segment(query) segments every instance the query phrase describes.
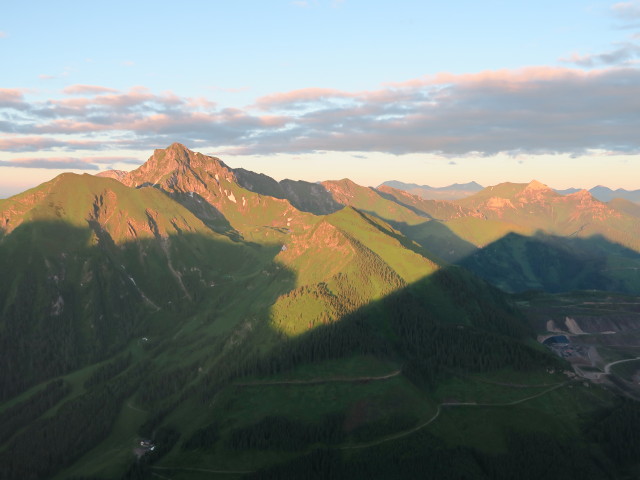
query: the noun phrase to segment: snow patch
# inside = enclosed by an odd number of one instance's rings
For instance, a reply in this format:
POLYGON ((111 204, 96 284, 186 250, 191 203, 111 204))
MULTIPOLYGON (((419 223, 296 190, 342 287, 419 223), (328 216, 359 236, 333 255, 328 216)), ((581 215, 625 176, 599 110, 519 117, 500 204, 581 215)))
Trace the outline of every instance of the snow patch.
POLYGON ((233 193, 234 192, 229 192, 228 195, 229 200, 233 202, 233 203, 237 203, 236 199, 233 193))

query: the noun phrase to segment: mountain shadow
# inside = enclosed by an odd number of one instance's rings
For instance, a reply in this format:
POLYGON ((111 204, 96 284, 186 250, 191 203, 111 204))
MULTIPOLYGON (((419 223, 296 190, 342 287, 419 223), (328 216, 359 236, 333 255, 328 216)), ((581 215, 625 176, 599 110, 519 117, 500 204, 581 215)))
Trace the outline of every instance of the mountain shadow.
POLYGON ((343 206, 336 202, 323 185, 304 181, 297 181, 286 179, 279 182, 266 175, 239 168, 233 170, 239 185, 258 194, 265 195, 281 199, 287 199, 295 207, 300 211, 312 213, 316 215, 326 215, 340 210, 343 206))
POLYGON ((562 237, 538 232, 532 236, 527 236, 511 233, 455 262, 507 292, 521 292, 527 290, 540 289, 552 293, 565 292, 573 290, 598 290, 637 294, 640 293, 640 253, 610 241, 599 235, 586 238, 572 237, 562 237))
MULTIPOLYGON (((32 221, 21 225, 0 240, 0 264, 4 273, 0 278, 0 357, 3 367, 0 373, 0 391, 3 401, 19 394, 0 415, 3 424, 0 457, 0 478, 48 478, 99 444, 110 434, 127 398, 136 393, 163 396, 182 388, 198 371, 193 362, 204 365, 230 349, 234 332, 244 332, 266 322, 267 308, 280 294, 292 290, 296 275, 273 261, 278 248, 248 246, 212 236, 184 232, 166 237, 144 238, 118 243, 94 221, 82 227, 62 221, 32 221), (65 375, 52 383, 35 385, 65 375)), ((237 360, 243 360, 242 349, 237 349, 237 360)))
MULTIPOLYGON (((0 264, 4 273, 0 278, 0 324, 2 331, 0 342, 4 368, 0 377, 0 398, 5 399, 23 391, 31 385, 112 356, 121 351, 131 342, 142 337, 163 336, 180 325, 182 319, 210 309, 219 304, 236 288, 244 288, 252 282, 260 285, 261 294, 250 298, 239 311, 250 311, 258 300, 272 302, 279 294, 292 288, 295 275, 272 262, 279 249, 253 246, 186 232, 159 238, 141 238, 117 244, 97 222, 89 220, 85 228, 61 221, 34 221, 20 225, 11 234, 0 239, 0 264), (258 273, 271 270, 281 279, 272 285, 258 273)), ((228 304, 225 308, 239 308, 228 304)))
MULTIPOLYGON (((470 375, 485 375, 498 370, 511 369, 524 379, 535 371, 564 369, 564 361, 531 345, 532 332, 505 294, 459 267, 448 267, 365 306, 332 323, 319 326, 297 337, 287 339, 270 351, 247 362, 192 389, 187 396, 198 398, 203 404, 231 389, 236 392, 250 379, 281 379, 286 372, 300 371, 301 367, 348 359, 360 355, 400 364, 400 375, 429 397, 441 384, 470 375)), ((428 473, 443 478, 506 478, 523 468, 531 468, 533 473, 523 478, 540 478, 539 462, 565 473, 578 470, 586 478, 605 478, 615 467, 603 466, 597 455, 582 447, 580 434, 557 436, 548 432, 531 432, 514 425, 499 433, 507 444, 502 454, 490 454, 468 446, 451 446, 443 442, 441 433, 415 427, 417 419, 402 417, 400 404, 385 407, 396 412, 389 424, 379 423, 370 426, 364 438, 390 438, 390 442, 376 442, 349 450, 344 429, 354 414, 352 409, 306 423, 283 414, 275 414, 236 429, 221 420, 199 430, 185 442, 191 448, 241 448, 251 451, 285 451, 298 453, 294 458, 256 472, 249 478, 286 478, 312 471, 319 478, 370 478, 383 471, 385 478, 413 478, 428 473), (572 457, 572 468, 566 465, 567 456, 572 457), (394 462, 399 454, 402 461, 394 462)), ((305 385, 286 387, 287 381, 281 381, 283 403, 288 406, 291 389, 313 388, 305 385)), ((494 415, 482 410, 464 421, 480 421, 477 416, 494 415)), ((526 415, 544 417, 534 406, 526 415)), ((288 410, 273 405, 276 413, 288 410)), ((256 392, 261 392, 259 380, 255 384, 256 392)), ((361 399, 360 408, 365 409, 366 401, 361 399)), ((236 393, 234 399, 242 398, 242 393, 236 393)), ((270 380, 263 380, 265 389, 270 380)))

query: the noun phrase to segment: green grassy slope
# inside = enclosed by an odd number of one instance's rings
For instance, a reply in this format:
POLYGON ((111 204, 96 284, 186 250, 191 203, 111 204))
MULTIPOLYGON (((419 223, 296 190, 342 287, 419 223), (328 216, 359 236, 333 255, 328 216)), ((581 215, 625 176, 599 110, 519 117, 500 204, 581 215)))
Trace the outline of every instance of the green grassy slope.
POLYGON ((67 175, 0 203, 3 234, 0 238, 0 353, 3 361, 0 412, 0 478, 198 478, 223 477, 294 478, 316 472, 318 478, 412 478, 425 471, 439 478, 544 478, 548 471, 587 478, 620 477, 636 468, 638 455, 618 456, 611 446, 625 444, 633 455, 640 447, 619 425, 618 412, 625 411, 633 429, 638 416, 634 407, 617 405, 611 392, 573 382, 560 372, 568 366, 535 343, 532 330, 509 296, 461 267, 448 267, 430 256, 429 243, 439 241, 441 251, 452 246, 466 254, 486 253, 471 270, 505 261, 505 270, 491 280, 497 283, 519 264, 511 282, 545 286, 596 278, 607 288, 632 285, 633 278, 605 274, 634 259, 633 252, 595 240, 576 239, 567 247, 564 239, 502 236, 512 228, 529 228, 502 220, 469 216, 431 221, 416 203, 406 204, 344 180, 324 185, 345 208, 322 217, 298 210, 291 202, 250 191, 222 162, 175 145, 155 152, 149 162, 117 183, 114 179, 67 175), (577 254, 607 252, 591 271, 577 254), (137 460, 134 452, 142 439, 151 439, 157 447, 137 460))

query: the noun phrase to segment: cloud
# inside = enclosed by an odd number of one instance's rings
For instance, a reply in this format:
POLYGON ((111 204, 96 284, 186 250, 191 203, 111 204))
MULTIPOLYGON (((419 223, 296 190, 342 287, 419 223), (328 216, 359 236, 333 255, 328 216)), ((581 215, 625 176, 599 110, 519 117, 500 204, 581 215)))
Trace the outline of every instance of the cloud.
POLYGON ((379 151, 398 154, 424 152, 457 155, 479 152, 484 155, 506 152, 542 153, 584 151, 591 149, 609 149, 617 151, 639 151, 640 145, 636 133, 640 123, 640 72, 635 69, 605 69, 589 72, 567 68, 535 67, 513 71, 492 71, 461 75, 445 73, 394 84, 380 91, 368 92, 347 92, 313 89, 275 94, 258 100, 257 105, 264 109, 285 109, 304 102, 311 107, 296 115, 291 114, 286 128, 266 130, 255 134, 248 143, 233 150, 234 153, 303 152, 318 150, 379 151))
POLYGON ((66 169, 89 170, 99 170, 98 166, 92 163, 90 158, 59 157, 45 158, 39 158, 28 157, 9 160, 0 161, 0 167, 38 168, 51 169, 66 169))
POLYGON ((23 110, 29 107, 24 100, 24 90, 18 89, 0 88, 0 108, 10 108, 18 110, 23 110))
POLYGON ((0 39, 3 38, 8 38, 9 34, 3 31, 0 31, 0 39))
POLYGON ((330 99, 347 98, 354 95, 334 89, 322 88, 307 88, 288 92, 276 93, 261 97, 256 102, 256 107, 261 109, 266 110, 276 107, 282 109, 293 109, 300 108, 311 103, 315 103, 330 99))
POLYGON ((135 62, 131 61, 123 61, 121 64, 122 66, 129 67, 135 66, 135 62))
POLYGON ((64 139, 40 136, 27 136, 15 135, 17 136, 0 137, 0 151, 15 152, 26 152, 56 148, 67 151, 84 150, 100 150, 101 148, 108 147, 105 143, 98 140, 86 140, 64 139))
POLYGON ((631 43, 627 43, 611 51, 597 54, 580 55, 576 53, 567 58, 560 59, 562 62, 575 64, 584 67, 592 67, 604 65, 628 65, 632 64, 633 60, 640 57, 640 46, 631 43))
POLYGON ((0 150, 18 152, 45 150, 73 151, 150 150, 179 141, 195 148, 216 149, 218 153, 256 155, 279 153, 294 154, 327 151, 346 151, 358 154, 377 151, 395 154, 430 153, 445 155, 492 155, 498 153, 581 153, 596 149, 620 153, 640 153, 640 70, 633 68, 598 68, 591 70, 554 67, 530 67, 525 69, 488 71, 459 75, 446 72, 386 85, 374 91, 347 91, 324 88, 310 88, 275 93, 260 98, 246 108, 223 108, 205 98, 183 97, 170 92, 157 93, 141 86, 121 91, 102 86, 76 85, 66 88, 61 98, 30 101, 28 92, 17 89, 0 89, 0 132, 0 150))
POLYGON ((117 93, 118 91, 114 89, 108 87, 92 85, 88 85, 76 84, 67 87, 63 89, 63 93, 70 95, 100 94, 107 93, 117 93))
POLYGON ((615 3, 611 8, 612 13, 618 18, 622 20, 635 20, 640 19, 640 1, 632 0, 633 1, 621 2, 615 3))
POLYGON ((57 77, 53 75, 41 74, 37 76, 39 77, 37 78, 44 80, 49 80, 57 78, 57 77))

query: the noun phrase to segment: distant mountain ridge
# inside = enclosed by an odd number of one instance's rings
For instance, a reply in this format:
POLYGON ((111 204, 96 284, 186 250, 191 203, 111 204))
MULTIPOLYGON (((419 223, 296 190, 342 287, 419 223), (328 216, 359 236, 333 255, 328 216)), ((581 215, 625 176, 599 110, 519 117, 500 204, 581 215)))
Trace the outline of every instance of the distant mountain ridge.
MULTIPOLYGON (((620 188, 615 190, 605 186, 599 185, 588 190, 596 199, 604 202, 608 202, 617 198, 628 200, 635 203, 640 203, 640 189, 636 190, 628 190, 620 188)), ((574 188, 570 188, 568 189, 556 189, 557 192, 563 195, 571 194, 581 190, 574 188)))
POLYGON ((426 185, 421 185, 392 180, 394 181, 389 181, 383 182, 378 188, 385 186, 400 190, 406 191, 412 194, 428 200, 454 200, 463 198, 479 191, 484 187, 474 181, 462 184, 456 183, 443 187, 433 187, 426 185))
MULTIPOLYGON (((402 190, 425 199, 442 200, 458 200, 472 195, 482 190, 484 187, 474 181, 462 184, 456 183, 443 187, 433 187, 426 185, 421 185, 392 180, 383 182, 379 187, 387 186, 398 190, 402 190)), ((616 198, 624 199, 636 203, 640 203, 640 189, 636 190, 626 190, 621 188, 614 190, 605 186, 600 185, 587 190, 594 198, 603 202, 608 202, 616 198)), ((558 193, 562 195, 568 195, 573 194, 581 190, 580 188, 570 188, 566 189, 553 189, 558 193)))

